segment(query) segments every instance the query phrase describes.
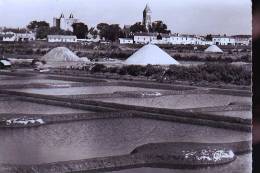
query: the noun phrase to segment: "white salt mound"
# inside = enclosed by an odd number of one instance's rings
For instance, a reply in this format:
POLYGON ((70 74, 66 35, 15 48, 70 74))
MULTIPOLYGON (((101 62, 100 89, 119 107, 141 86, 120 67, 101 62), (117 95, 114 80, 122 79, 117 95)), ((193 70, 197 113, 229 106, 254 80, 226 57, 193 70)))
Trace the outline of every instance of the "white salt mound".
POLYGON ((65 47, 58 47, 53 49, 40 59, 42 61, 43 61, 47 63, 45 65, 49 67, 62 67, 73 66, 88 62, 91 62, 86 58, 80 58, 67 48, 65 47))
POLYGON ((90 63, 91 61, 86 57, 81 57, 80 59, 84 62, 90 63))
POLYGON ((168 54, 157 46, 152 44, 148 44, 140 49, 131 56, 125 61, 125 64, 130 65, 147 65, 149 64, 154 65, 179 65, 179 62, 178 62, 168 54))
POLYGON ((212 45, 206 49, 205 52, 219 53, 223 53, 223 51, 216 45, 212 45))

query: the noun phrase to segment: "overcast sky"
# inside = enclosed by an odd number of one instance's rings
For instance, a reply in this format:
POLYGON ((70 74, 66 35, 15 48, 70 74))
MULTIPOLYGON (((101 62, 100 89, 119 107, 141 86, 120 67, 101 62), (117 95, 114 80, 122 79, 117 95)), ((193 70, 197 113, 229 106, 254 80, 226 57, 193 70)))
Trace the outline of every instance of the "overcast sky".
POLYGON ((218 34, 251 34, 251 0, 0 0, 0 26, 15 27, 23 27, 33 20, 43 20, 48 21, 52 26, 52 18, 60 15, 62 11, 67 17, 71 11, 74 15, 89 26, 94 26, 101 22, 121 24, 122 27, 125 24, 133 24, 138 21, 142 21, 142 12, 147 2, 148 2, 152 10, 152 20, 163 20, 174 33, 207 34, 207 33, 218 34))

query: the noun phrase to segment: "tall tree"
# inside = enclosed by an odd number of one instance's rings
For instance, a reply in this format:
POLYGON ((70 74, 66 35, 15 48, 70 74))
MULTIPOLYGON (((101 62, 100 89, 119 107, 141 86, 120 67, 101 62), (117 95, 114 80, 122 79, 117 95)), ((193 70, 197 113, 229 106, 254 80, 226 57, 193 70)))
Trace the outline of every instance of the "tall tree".
POLYGON ((213 39, 212 35, 210 34, 208 35, 204 38, 208 41, 212 41, 213 39))
POLYGON ((152 27, 151 25, 149 29, 150 32, 154 32, 168 34, 170 33, 170 30, 167 30, 168 27, 167 26, 164 22, 163 24, 163 21, 156 21, 152 23, 152 27))
POLYGON ((32 30, 30 31, 35 31, 36 33, 36 38, 39 39, 43 39, 47 38, 48 33, 49 35, 50 29, 50 24, 45 21, 32 21, 27 25, 27 29, 32 30))
POLYGON ((100 23, 97 25, 97 29, 100 31, 108 27, 110 25, 106 23, 100 23))
POLYGON ((56 27, 51 27, 49 31, 49 34, 52 35, 73 35, 73 32, 69 31, 67 31, 60 29, 56 27))
POLYGON ((88 33, 88 26, 85 24, 81 22, 79 23, 75 23, 72 25, 73 29, 73 34, 77 36, 78 39, 85 39, 88 33))
POLYGON ((101 23, 97 25, 97 29, 99 30, 99 34, 101 38, 105 38, 105 40, 111 41, 113 42, 117 40, 120 36, 123 36, 123 34, 122 30, 118 24, 112 24, 110 25, 105 23, 101 23))
POLYGON ((113 42, 117 40, 118 40, 119 37, 122 36, 122 30, 118 24, 111 24, 113 25, 109 25, 108 30, 108 31, 106 39, 113 42))
POLYGON ((147 32, 147 30, 145 26, 140 22, 138 22, 136 23, 130 27, 130 31, 133 33, 147 32))
POLYGON ((99 32, 100 37, 102 38, 106 38, 107 37, 108 27, 109 29, 109 24, 105 23, 101 23, 97 25, 97 28, 99 32))
POLYGON ((42 26, 38 28, 37 27, 36 34, 36 38, 39 39, 43 39, 47 38, 48 34, 49 36, 50 28, 46 26, 42 26))
POLYGON ((50 27, 50 24, 45 21, 32 21, 28 24, 30 25, 27 25, 27 29, 35 31, 36 30, 41 27, 50 27))

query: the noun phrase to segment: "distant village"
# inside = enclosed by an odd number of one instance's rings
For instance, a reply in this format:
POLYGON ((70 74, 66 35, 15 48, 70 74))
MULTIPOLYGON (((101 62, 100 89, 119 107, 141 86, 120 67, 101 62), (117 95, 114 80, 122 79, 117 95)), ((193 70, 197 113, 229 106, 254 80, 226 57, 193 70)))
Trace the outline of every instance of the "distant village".
POLYGON ((219 45, 223 46, 230 45, 243 45, 247 46, 251 45, 252 39, 252 35, 234 35, 230 36, 226 35, 211 35, 211 34, 203 36, 199 35, 194 35, 174 33, 167 29, 167 25, 160 21, 152 21, 152 9, 147 4, 143 12, 143 21, 135 23, 134 25, 126 25, 122 28, 116 24, 110 25, 102 22, 95 27, 90 28, 85 24, 71 14, 67 17, 63 14, 53 18, 53 23, 51 27, 46 21, 33 21, 28 25, 26 29, 22 29, 0 28, 0 42, 29 42, 37 40, 41 40, 53 43, 102 43, 117 42, 120 44, 149 44, 147 43, 158 44, 183 45, 219 45))

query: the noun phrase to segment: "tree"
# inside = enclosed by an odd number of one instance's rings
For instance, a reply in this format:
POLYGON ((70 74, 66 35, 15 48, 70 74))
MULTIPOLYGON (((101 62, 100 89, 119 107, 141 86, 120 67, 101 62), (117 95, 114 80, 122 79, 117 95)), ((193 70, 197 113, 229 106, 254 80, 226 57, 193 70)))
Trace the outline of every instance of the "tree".
POLYGON ((50 28, 46 26, 42 26, 38 28, 37 27, 36 34, 36 38, 39 39, 43 39, 47 38, 48 34, 49 36, 50 28))
POLYGON ((149 31, 151 32, 155 32, 159 33, 168 34, 170 33, 170 30, 167 30, 167 25, 162 22, 164 21, 156 21, 151 24, 153 25, 149 27, 149 31))
POLYGON ((212 41, 213 39, 212 35, 210 34, 208 35, 204 38, 208 41, 212 41))
POLYGON ((94 27, 92 27, 89 29, 89 33, 94 37, 92 38, 97 38, 98 32, 94 27))
POLYGON ((39 39, 43 39, 47 38, 48 33, 49 35, 50 29, 50 24, 45 21, 32 21, 28 24, 30 25, 27 25, 27 29, 34 31, 36 31, 36 38, 39 39))
POLYGON ((97 25, 97 28, 99 32, 100 37, 102 38, 106 38, 107 37, 108 27, 109 29, 109 24, 103 23, 101 23, 97 25))
POLYGON ((33 30, 34 31, 41 27, 48 27, 49 28, 50 27, 49 23, 48 23, 45 21, 32 21, 28 24, 30 25, 27 25, 27 27, 29 30, 33 30))
POLYGON ((118 24, 111 24, 113 25, 109 25, 108 30, 107 37, 105 37, 106 39, 113 42, 117 40, 119 40, 117 39, 121 36, 123 36, 123 34, 122 30, 118 24))
POLYGON ((62 29, 60 29, 56 27, 51 27, 49 31, 49 34, 52 35, 73 35, 73 32, 69 31, 66 31, 62 29))
POLYGON ((99 34, 101 38, 105 38, 106 40, 114 42, 115 41, 121 36, 123 36, 123 32, 119 25, 117 24, 112 24, 110 25, 105 23, 101 23, 97 25, 97 29, 99 30, 99 34))
POLYGON ((77 36, 78 39, 85 39, 88 33, 88 26, 85 24, 81 22, 79 23, 75 23, 72 25, 73 29, 73 34, 77 36))
POLYGON ((97 25, 97 29, 100 31, 108 27, 110 25, 106 23, 101 23, 97 25))
POLYGON ((147 32, 147 30, 145 26, 140 22, 138 22, 136 23, 130 27, 130 31, 133 33, 147 32))

